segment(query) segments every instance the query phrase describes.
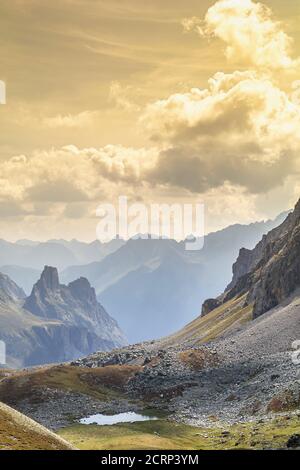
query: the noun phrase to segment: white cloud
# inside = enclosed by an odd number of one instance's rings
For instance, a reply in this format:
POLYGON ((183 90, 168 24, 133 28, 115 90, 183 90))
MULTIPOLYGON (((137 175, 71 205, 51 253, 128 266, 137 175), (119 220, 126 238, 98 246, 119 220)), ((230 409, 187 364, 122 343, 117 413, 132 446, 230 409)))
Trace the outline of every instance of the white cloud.
POLYGON ((218 73, 209 81, 207 89, 194 88, 189 93, 172 95, 168 99, 158 101, 148 106, 142 118, 142 124, 146 126, 153 139, 164 147, 152 176, 153 180, 178 185, 200 193, 214 187, 220 186, 228 181, 246 188, 252 192, 261 192, 282 183, 285 177, 299 169, 300 135, 300 107, 298 103, 294 103, 289 95, 280 89, 270 80, 259 76, 252 72, 235 72, 231 74, 218 73))
POLYGON ((98 115, 98 111, 84 111, 77 114, 59 115, 53 117, 43 118, 42 123, 45 127, 54 128, 58 128, 62 127, 67 128, 76 128, 87 127, 93 124, 95 119, 98 115))
MULTIPOLYGON (((185 29, 197 28, 206 34, 217 36, 227 44, 226 55, 231 59, 242 60, 249 65, 249 70, 226 73, 218 72, 209 80, 206 88, 192 88, 188 93, 178 93, 148 105, 144 110, 140 119, 142 135, 149 135, 152 140, 149 148, 132 148, 119 145, 108 145, 101 148, 79 148, 73 145, 17 156, 0 164, 0 199, 26 203, 38 208, 37 201, 43 201, 42 212, 47 204, 60 205, 59 211, 72 219, 85 213, 92 203, 110 200, 121 194, 134 198, 158 200, 203 196, 218 220, 225 214, 224 224, 231 220, 249 221, 257 211, 256 202, 264 200, 264 195, 277 193, 277 189, 288 181, 295 185, 300 169, 300 114, 299 83, 285 83, 286 89, 282 90, 276 82, 276 75, 266 74, 266 69, 292 69, 298 63, 292 59, 290 51, 291 41, 271 15, 269 9, 250 0, 221 0, 210 8, 202 26, 196 17, 185 21, 185 29)), ((139 110, 134 95, 135 89, 113 82, 110 91, 110 103, 131 112, 139 110)), ((77 115, 58 116, 44 120, 44 124, 50 127, 72 127, 89 125, 95 117, 93 112, 86 111, 77 115)), ((286 193, 290 201, 293 192, 286 193)))
POLYGON ((136 104, 133 99, 133 92, 136 96, 136 91, 133 87, 129 86, 122 86, 120 82, 116 81, 113 81, 110 86, 109 97, 109 101, 113 104, 120 109, 131 112, 138 112, 140 109, 139 105, 136 104))
POLYGON ((203 22, 195 17, 184 20, 183 24, 186 30, 196 29, 203 36, 216 37, 224 41, 227 45, 225 53, 228 59, 237 62, 241 62, 259 68, 264 68, 273 70, 280 69, 293 69, 299 67, 300 63, 299 59, 292 59, 292 51, 293 41, 284 30, 281 23, 273 18, 271 9, 259 2, 255 2, 251 0, 220 0, 213 5, 208 11, 203 22))
POLYGON ((90 148, 78 149, 74 144, 57 149, 52 149, 48 151, 37 151, 30 155, 16 156, 0 164, 0 198, 10 198, 16 201, 24 201, 25 203, 42 201, 55 203, 64 202, 97 201, 98 196, 111 196, 113 191, 117 191, 122 183, 125 193, 133 189, 133 185, 138 184, 142 181, 144 172, 153 166, 157 152, 153 149, 136 149, 110 145, 102 148, 90 148))

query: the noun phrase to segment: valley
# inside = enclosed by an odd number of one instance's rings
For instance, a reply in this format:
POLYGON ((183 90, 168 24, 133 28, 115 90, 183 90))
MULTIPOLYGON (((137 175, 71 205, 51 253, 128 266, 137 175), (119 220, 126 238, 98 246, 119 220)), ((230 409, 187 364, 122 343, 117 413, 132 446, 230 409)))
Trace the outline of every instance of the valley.
MULTIPOLYGON (((3 370, 0 382, 0 400, 66 439, 73 445, 82 449, 119 449, 123 448, 160 449, 229 449, 233 448, 274 449, 298 445, 297 437, 300 427, 300 385, 297 366, 293 361, 293 345, 300 337, 300 284, 297 280, 298 264, 298 229, 300 222, 300 201, 294 210, 280 226, 267 234, 246 257, 252 261, 245 265, 242 249, 233 269, 234 279, 219 297, 204 302, 201 315, 174 334, 157 339, 97 352, 65 363, 20 370, 3 370), (159 419, 144 422, 122 423, 107 426, 79 424, 83 418, 99 414, 115 415, 130 412, 142 414, 150 413, 159 419), (271 295, 273 307, 258 314, 258 307, 271 295), (264 287, 270 271, 275 274, 273 292, 264 287), (290 255, 293 260, 282 270, 281 265, 290 255), (280 278, 276 273, 281 269, 280 278)), ((48 310, 34 310, 49 302, 58 287, 63 299, 68 298, 72 285, 59 287, 57 271, 49 270, 41 281, 50 290, 42 303, 38 300, 43 290, 37 285, 24 305, 40 317, 48 310)), ((65 310, 65 300, 55 306, 51 300, 54 319, 70 315, 70 310, 65 310)), ((10 296, 20 292, 11 286, 10 296)), ((91 293, 90 288, 84 285, 83 291, 91 293)), ((92 306, 96 304, 92 294, 92 306)))

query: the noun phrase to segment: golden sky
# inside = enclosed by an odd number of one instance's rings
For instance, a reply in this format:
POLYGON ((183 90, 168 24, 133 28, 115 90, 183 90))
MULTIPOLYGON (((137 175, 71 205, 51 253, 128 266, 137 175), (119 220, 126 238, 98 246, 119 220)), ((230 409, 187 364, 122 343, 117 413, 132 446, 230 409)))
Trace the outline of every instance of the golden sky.
POLYGON ((97 220, 94 215, 98 204, 115 200, 120 194, 147 203, 161 201, 175 202, 204 201, 206 206, 206 231, 215 230, 236 222, 245 223, 270 217, 292 206, 299 196, 300 138, 300 2, 293 0, 271 0, 261 3, 250 0, 118 0, 0 0, 0 77, 7 85, 7 105, 0 105, 0 237, 14 239, 26 237, 41 239, 56 237, 94 239, 97 220))

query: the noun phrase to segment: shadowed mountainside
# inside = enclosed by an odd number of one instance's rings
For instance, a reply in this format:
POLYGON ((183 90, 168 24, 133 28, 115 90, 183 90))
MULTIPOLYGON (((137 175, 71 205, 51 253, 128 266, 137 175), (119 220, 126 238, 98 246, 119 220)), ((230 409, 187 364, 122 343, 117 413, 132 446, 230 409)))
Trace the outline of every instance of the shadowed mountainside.
POLYGON ((71 360, 92 352, 96 350, 107 350, 124 345, 127 341, 115 320, 111 318, 97 300, 94 290, 86 279, 81 278, 66 286, 60 284, 56 268, 45 267, 40 279, 33 288, 30 296, 26 299, 23 291, 12 281, 6 276, 0 274, 0 339, 6 343, 7 365, 17 367, 34 365, 71 360))
POLYGON ((241 249, 237 260, 233 267, 233 279, 224 293, 218 298, 213 301, 210 299, 204 303, 202 312, 205 316, 213 308, 227 302, 235 297, 245 295, 245 299, 244 306, 253 306, 253 317, 256 318, 280 304, 284 301, 300 287, 300 200, 295 207, 294 211, 288 215, 286 219, 282 224, 265 235, 253 250, 249 250, 241 249))

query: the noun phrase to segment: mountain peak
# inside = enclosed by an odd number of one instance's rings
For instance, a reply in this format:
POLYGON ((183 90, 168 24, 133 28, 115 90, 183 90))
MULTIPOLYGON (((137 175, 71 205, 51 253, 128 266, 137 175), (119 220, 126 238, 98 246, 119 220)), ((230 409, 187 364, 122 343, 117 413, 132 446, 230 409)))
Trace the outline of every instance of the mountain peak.
POLYGON ((69 283, 68 287, 70 291, 74 297, 79 299, 85 301, 85 302, 90 301, 96 304, 97 302, 95 290, 91 285, 89 281, 84 277, 80 277, 80 278, 70 283, 69 283))
POLYGON ((58 289, 59 289, 59 278, 57 268, 48 266, 45 266, 43 271, 41 275, 40 282, 45 288, 54 291, 58 289))

